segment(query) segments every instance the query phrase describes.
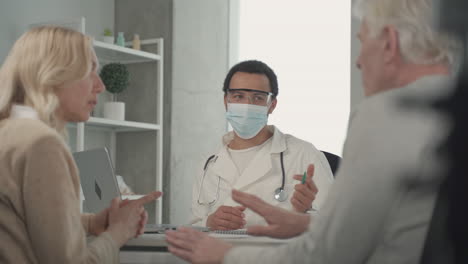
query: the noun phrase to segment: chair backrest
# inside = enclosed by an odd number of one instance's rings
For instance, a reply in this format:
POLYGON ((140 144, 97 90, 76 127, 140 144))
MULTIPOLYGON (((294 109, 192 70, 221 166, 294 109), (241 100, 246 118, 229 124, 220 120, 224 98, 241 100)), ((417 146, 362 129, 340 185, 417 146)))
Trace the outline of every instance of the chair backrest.
POLYGON ((455 263, 453 245, 449 236, 447 226, 448 228, 448 211, 449 207, 448 194, 448 189, 447 184, 442 184, 439 191, 428 230, 421 258, 420 264, 451 264, 455 263))
POLYGON ((321 151, 325 156, 326 157, 331 168, 332 172, 334 176, 336 175, 336 171, 338 170, 340 162, 341 162, 341 157, 340 157, 336 155, 325 151, 321 151))

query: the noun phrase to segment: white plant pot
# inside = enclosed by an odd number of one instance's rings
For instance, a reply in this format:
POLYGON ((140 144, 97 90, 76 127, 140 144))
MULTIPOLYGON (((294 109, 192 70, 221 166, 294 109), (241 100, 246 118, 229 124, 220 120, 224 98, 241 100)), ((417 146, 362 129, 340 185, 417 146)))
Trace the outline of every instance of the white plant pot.
POLYGON ((106 43, 113 44, 114 44, 114 36, 102 36, 102 41, 106 43))
POLYGON ((107 102, 104 104, 103 115, 104 117, 109 119, 118 120, 125 120, 125 103, 123 102, 107 102))

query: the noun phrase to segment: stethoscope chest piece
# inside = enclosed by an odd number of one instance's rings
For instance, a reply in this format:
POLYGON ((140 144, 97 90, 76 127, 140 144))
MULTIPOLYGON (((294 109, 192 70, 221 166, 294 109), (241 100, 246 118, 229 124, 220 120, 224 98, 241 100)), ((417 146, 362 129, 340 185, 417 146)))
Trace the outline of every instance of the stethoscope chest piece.
POLYGON ((288 195, 286 191, 281 187, 280 187, 276 189, 274 193, 274 197, 277 201, 282 202, 286 201, 288 197, 288 195))

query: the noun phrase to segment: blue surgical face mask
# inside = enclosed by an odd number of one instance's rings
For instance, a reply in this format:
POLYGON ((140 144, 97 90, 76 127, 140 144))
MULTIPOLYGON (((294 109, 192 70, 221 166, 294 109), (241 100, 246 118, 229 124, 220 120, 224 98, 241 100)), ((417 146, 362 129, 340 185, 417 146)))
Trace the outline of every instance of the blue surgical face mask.
POLYGON ((268 116, 268 107, 249 104, 234 104, 228 103, 227 106, 226 118, 233 128, 236 134, 240 137, 244 139, 248 139, 252 138, 258 134, 263 127, 267 124, 268 116))

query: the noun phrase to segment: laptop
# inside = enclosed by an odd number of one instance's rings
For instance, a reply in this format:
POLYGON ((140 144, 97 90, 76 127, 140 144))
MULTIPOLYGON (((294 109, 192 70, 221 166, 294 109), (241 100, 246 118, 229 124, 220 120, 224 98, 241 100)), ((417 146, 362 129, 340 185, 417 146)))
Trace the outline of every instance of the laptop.
MULTIPOLYGON (((73 156, 79 170, 82 187, 85 199, 84 202, 84 212, 97 213, 109 207, 112 199, 116 197, 121 197, 110 156, 108 150, 105 148, 97 148, 73 153, 73 156)), ((145 233, 151 233, 162 234, 169 230, 175 230, 182 225, 160 224, 147 224, 145 227, 145 233)), ((210 229, 205 227, 190 227, 195 228, 200 231, 207 231, 210 229)))
POLYGON ((109 153, 106 148, 97 148, 73 153, 73 156, 78 168, 83 192, 85 198, 84 203, 84 212, 97 213, 110 206, 112 198, 120 197, 120 193, 109 153))

